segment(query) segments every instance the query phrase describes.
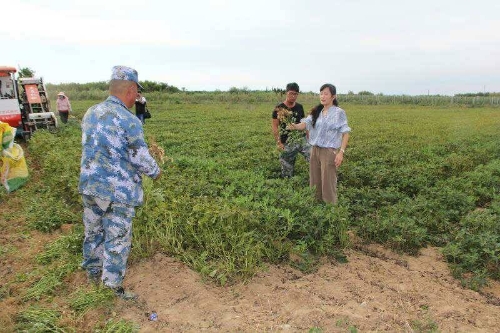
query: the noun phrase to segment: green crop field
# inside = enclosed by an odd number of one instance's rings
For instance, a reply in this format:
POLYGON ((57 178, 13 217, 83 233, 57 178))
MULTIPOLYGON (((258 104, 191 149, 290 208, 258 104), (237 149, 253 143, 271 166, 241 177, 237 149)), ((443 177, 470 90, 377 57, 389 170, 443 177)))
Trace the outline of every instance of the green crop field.
MULTIPOLYGON (((250 278, 267 263, 287 263, 306 272, 314 271, 323 256, 344 261, 343 249, 349 246, 353 233, 364 242, 377 242, 398 251, 414 254, 427 245, 440 246, 456 277, 469 287, 479 289, 490 279, 500 279, 500 108, 494 107, 341 104, 347 113, 352 132, 339 177, 339 205, 335 207, 314 202, 312 192, 308 187, 308 165, 298 156, 295 177, 280 180, 278 155, 271 132, 271 114, 273 103, 246 99, 242 101, 217 101, 190 103, 156 98, 147 103, 153 115, 145 126, 145 136, 150 144, 155 143, 163 148, 167 157, 162 167, 164 176, 158 181, 145 180, 145 204, 137 210, 134 226, 132 262, 161 252, 177 257, 208 278, 220 284, 229 284, 250 278)), ((81 205, 77 188, 80 152, 80 131, 78 122, 87 108, 98 101, 73 101, 75 117, 55 135, 38 130, 27 148, 29 166, 37 169, 28 185, 15 194, 27 202, 23 207, 30 228, 48 233, 67 223, 81 224, 81 205)), ((79 225, 69 234, 46 246, 44 252, 39 254, 37 273, 24 279, 31 283, 23 295, 24 302, 32 302, 56 293, 64 278, 77 269, 80 260, 82 229, 79 225)), ((309 96, 303 103, 306 111, 317 102, 309 96)), ((87 301, 106 302, 106 295, 87 301)), ((0 194, 0 201, 9 200, 5 194, 0 194)), ((0 254, 6 255, 8 249, 0 249, 0 254)), ((77 294, 74 302, 85 296, 77 294)))
MULTIPOLYGON (((431 107, 392 105, 373 106, 345 105, 353 132, 344 163, 340 171, 340 205, 335 208, 313 202, 308 183, 308 166, 299 156, 295 178, 287 180, 279 179, 278 153, 274 146, 270 128, 271 105, 260 103, 229 103, 171 104, 158 99, 149 104, 154 116, 145 126, 146 139, 163 147, 168 158, 163 167, 165 176, 158 182, 145 181, 146 200, 135 221, 134 258, 149 256, 158 250, 178 256, 201 272, 224 283, 230 280, 251 276, 262 263, 287 260, 292 252, 303 258, 298 264, 304 269, 313 269, 316 257, 324 255, 342 255, 338 250, 347 244, 347 229, 353 230, 366 241, 381 242, 395 249, 412 253, 429 244, 444 247, 447 258, 461 269, 475 272, 479 280, 487 276, 498 277, 500 273, 498 259, 498 223, 487 224, 498 219, 500 176, 500 110, 496 108, 431 107), (473 230, 478 240, 462 240, 462 233, 469 234, 473 230), (480 248, 479 243, 491 248, 480 248)), ((38 158, 44 173, 56 176, 54 181, 47 181, 48 191, 57 203, 63 193, 72 211, 62 208, 58 217, 51 216, 45 224, 38 216, 33 218, 38 229, 49 231, 65 221, 76 221, 79 215, 79 196, 76 190, 80 149, 79 124, 75 121, 55 136, 39 133, 30 144, 29 152, 38 158), (47 156, 46 145, 58 147, 47 156)), ((79 118, 93 102, 79 101, 74 107, 79 118)), ((41 210, 31 207, 32 213, 41 210)))

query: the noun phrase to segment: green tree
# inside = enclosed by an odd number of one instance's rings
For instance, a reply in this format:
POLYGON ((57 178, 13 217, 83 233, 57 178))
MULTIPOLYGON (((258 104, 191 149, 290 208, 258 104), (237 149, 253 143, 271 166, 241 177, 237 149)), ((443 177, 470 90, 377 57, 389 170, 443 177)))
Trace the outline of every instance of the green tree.
POLYGON ((374 95, 372 92, 368 91, 362 91, 358 92, 358 95, 374 95))
POLYGON ((231 87, 228 91, 230 92, 228 93, 235 94, 239 93, 239 89, 238 88, 233 86, 234 87, 231 87))
POLYGON ((35 75, 35 71, 32 69, 28 67, 24 67, 22 68, 20 67, 18 72, 19 78, 34 77, 35 75))
POLYGON ((175 93, 180 92, 180 89, 176 87, 163 82, 158 82, 146 80, 147 81, 142 81, 140 82, 146 92, 158 91, 162 92, 175 93))

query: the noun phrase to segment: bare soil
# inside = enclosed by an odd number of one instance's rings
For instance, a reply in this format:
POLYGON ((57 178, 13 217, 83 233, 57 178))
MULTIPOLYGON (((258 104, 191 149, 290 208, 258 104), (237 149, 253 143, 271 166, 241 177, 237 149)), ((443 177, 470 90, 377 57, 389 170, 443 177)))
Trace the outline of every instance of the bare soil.
POLYGON ((500 332, 500 284, 496 282, 480 293, 462 288, 459 282, 453 278, 438 249, 434 248, 423 249, 418 257, 395 254, 376 244, 348 252, 348 264, 324 263, 316 273, 304 274, 287 266, 270 266, 247 283, 226 287, 214 286, 203 281, 198 274, 176 260, 160 254, 148 261, 137 264, 130 268, 126 283, 127 287, 140 295, 140 301, 133 303, 119 301, 116 311, 116 317, 129 319, 141 325, 141 332, 215 331, 234 332, 277 331, 308 331, 315 327, 327 332, 346 332, 354 328, 360 332, 389 331, 500 332), (147 315, 152 311, 158 312, 158 321, 149 321, 147 315))

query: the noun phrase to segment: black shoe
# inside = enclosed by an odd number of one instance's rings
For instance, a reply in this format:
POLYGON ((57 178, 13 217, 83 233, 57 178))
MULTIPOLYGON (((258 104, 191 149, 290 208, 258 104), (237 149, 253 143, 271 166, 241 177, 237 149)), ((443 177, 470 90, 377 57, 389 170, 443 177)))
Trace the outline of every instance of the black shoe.
POLYGON ((87 276, 88 282, 95 285, 99 285, 101 281, 102 272, 100 271, 87 271, 87 276))
POLYGON ((116 296, 124 300, 135 300, 139 297, 137 295, 131 292, 129 292, 125 291, 123 287, 118 287, 114 288, 111 288, 114 292, 116 296))

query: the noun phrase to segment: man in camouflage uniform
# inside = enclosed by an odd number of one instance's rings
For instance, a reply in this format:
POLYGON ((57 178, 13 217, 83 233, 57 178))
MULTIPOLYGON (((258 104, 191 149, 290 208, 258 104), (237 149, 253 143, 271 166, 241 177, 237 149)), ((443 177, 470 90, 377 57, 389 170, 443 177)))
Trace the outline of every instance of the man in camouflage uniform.
POLYGON ((134 69, 122 66, 114 66, 109 89, 111 95, 103 102, 89 108, 82 120, 82 153, 79 191, 82 195, 84 209, 83 220, 85 228, 85 236, 83 246, 83 260, 82 267, 86 270, 90 280, 97 283, 102 280, 104 285, 113 289, 116 295, 125 299, 135 299, 135 295, 124 291, 122 284, 125 274, 127 261, 131 246, 132 219, 135 215, 135 207, 143 203, 142 174, 156 179, 160 176, 161 170, 149 151, 145 142, 141 121, 128 110, 135 104, 139 87, 138 74, 134 69))
POLYGON ((281 166, 281 178, 287 178, 293 176, 296 158, 299 153, 303 155, 307 162, 309 162, 311 146, 307 142, 305 135, 300 142, 287 143, 289 130, 286 130, 286 125, 284 122, 280 122, 278 115, 279 108, 290 110, 295 123, 300 123, 300 120, 305 117, 303 106, 296 102, 299 92, 299 87, 297 83, 293 82, 286 85, 286 100, 276 106, 272 114, 272 129, 277 146, 281 151, 279 159, 281 166))

